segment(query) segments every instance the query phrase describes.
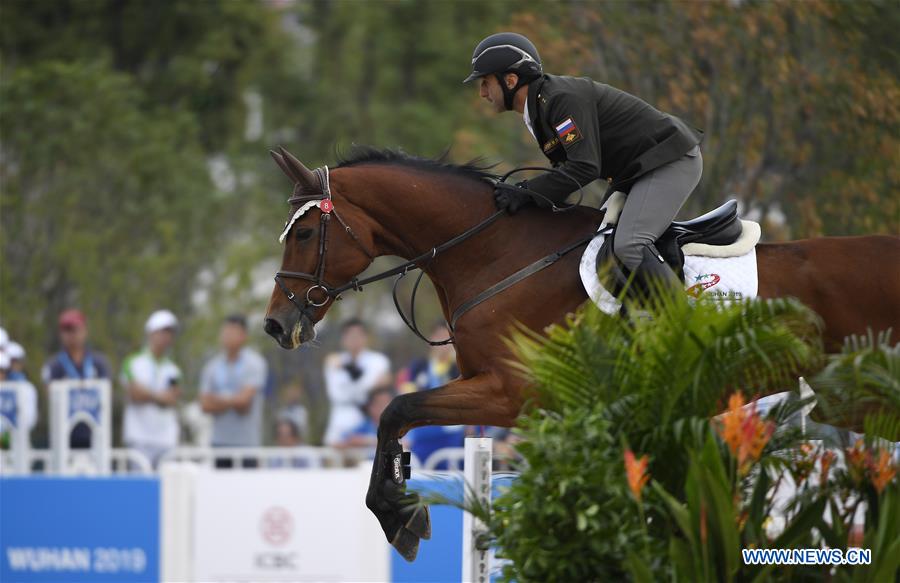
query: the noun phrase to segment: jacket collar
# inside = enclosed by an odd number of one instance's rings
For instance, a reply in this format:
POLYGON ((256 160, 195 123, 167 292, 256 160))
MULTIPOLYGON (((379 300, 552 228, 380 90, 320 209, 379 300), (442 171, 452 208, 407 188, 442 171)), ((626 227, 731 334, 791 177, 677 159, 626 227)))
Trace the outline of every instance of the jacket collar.
POLYGON ((533 127, 536 130, 538 126, 537 122, 538 112, 538 95, 546 77, 543 76, 531 82, 528 86, 527 103, 528 115, 533 127))

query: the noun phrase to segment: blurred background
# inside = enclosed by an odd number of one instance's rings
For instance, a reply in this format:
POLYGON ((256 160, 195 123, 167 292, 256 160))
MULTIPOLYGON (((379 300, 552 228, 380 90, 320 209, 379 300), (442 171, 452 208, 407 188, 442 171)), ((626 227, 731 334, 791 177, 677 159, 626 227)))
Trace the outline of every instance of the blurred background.
MULTIPOLYGON (((282 251, 277 239, 285 218, 290 187, 266 150, 283 144, 311 167, 331 162, 354 143, 396 148, 427 157, 448 152, 454 162, 483 157, 505 169, 524 164, 547 164, 517 115, 492 116, 473 87, 462 85, 475 43, 492 32, 510 30, 528 35, 540 49, 546 73, 588 76, 628 91, 704 130, 705 174, 682 215, 698 214, 734 196, 746 215, 762 222, 765 240, 900 232, 900 44, 900 12, 892 2, 751 2, 521 2, 246 0, 152 2, 148 0, 5 0, 0 6, 0 324, 26 349, 25 373, 35 381, 45 360, 58 349, 57 317, 65 309, 76 306, 88 317, 91 346, 106 354, 117 372, 125 356, 141 347, 147 315, 161 307, 175 312, 181 323, 172 358, 182 367, 186 398, 196 397, 201 367, 215 351, 221 318, 235 311, 249 315, 251 343, 270 364, 266 393, 266 442, 273 440, 274 411, 296 402, 310 410, 310 442, 320 440, 328 406, 322 374, 322 357, 337 346, 340 321, 356 315, 368 320, 373 347, 389 356, 394 371, 427 352, 393 312, 389 282, 346 298, 320 326, 321 347, 286 353, 262 334, 262 318, 282 251)), ((420 296, 419 319, 428 323, 440 314, 427 288, 420 296)), ((46 399, 42 397, 33 443, 46 446, 46 399)), ((116 390, 116 444, 120 441, 122 393, 116 390)), ((385 257, 373 269, 388 267, 393 260, 385 257)))

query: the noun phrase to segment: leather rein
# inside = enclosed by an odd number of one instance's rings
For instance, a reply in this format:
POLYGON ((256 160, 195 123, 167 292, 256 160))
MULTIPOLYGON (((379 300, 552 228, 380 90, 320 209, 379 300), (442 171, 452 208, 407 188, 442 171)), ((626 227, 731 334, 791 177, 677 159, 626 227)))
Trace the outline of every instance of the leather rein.
MULTIPOLYGON (((424 253, 393 268, 362 279, 355 277, 343 285, 334 286, 325 281, 326 258, 328 249, 327 232, 332 214, 370 261, 374 261, 375 255, 368 251, 362 241, 339 214, 332 201, 328 166, 323 166, 312 171, 319 180, 321 194, 305 195, 298 194, 299 185, 287 202, 292 206, 301 205, 286 224, 280 240, 285 240, 294 223, 307 210, 317 206, 321 213, 317 264, 314 273, 279 270, 274 278, 277 285, 301 314, 312 321, 314 309, 324 306, 329 300, 340 300, 343 293, 349 290, 362 291, 365 285, 396 276, 392 291, 393 300, 398 313, 406 326, 418 337, 430 345, 436 346, 454 343, 453 333, 459 318, 477 305, 533 274, 551 265, 571 251, 587 243, 594 237, 594 233, 526 266, 463 303, 455 309, 448 324, 451 334, 446 340, 432 341, 419 330, 415 317, 415 300, 419 285, 425 273, 424 269, 417 277, 410 300, 410 317, 406 316, 398 298, 398 287, 401 280, 412 270, 421 269, 443 252, 481 232, 507 212, 500 209, 467 230, 424 253), (284 279, 298 279, 313 282, 312 286, 307 289, 303 303, 284 283, 284 279)), ((554 212, 562 212, 577 207, 583 197, 582 185, 560 169, 526 167, 516 169, 499 178, 502 183, 511 175, 522 170, 537 169, 562 174, 577 184, 580 194, 579 201, 571 205, 559 207, 538 193, 528 192, 549 202, 554 212)))

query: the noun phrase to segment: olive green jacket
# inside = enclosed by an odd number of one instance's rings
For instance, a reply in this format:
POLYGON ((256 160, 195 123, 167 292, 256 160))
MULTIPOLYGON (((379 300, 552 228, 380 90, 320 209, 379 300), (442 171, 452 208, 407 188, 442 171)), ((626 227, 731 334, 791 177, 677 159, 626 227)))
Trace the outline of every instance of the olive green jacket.
MULTIPOLYGON (((544 75, 528 85, 527 114, 531 120, 535 136, 544 154, 556 168, 567 173, 583 186, 599 178, 609 182, 608 193, 617 190, 628 191, 635 180, 654 169, 680 158, 702 140, 702 132, 687 125, 677 117, 657 110, 639 98, 610 86, 584 78, 544 75)), ((527 181, 527 187, 559 203, 578 187, 572 181, 556 173, 547 173, 527 181)))

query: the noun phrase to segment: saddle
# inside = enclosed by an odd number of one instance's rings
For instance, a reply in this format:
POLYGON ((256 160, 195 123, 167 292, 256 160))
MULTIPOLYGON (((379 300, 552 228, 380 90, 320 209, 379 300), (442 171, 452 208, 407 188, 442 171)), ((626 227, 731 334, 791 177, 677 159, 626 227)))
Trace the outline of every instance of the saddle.
MULTIPOLYGON (((723 257, 743 255, 753 249, 761 236, 759 226, 756 222, 743 221, 738 217, 736 200, 730 200, 717 208, 691 220, 673 222, 655 243, 656 250, 670 268, 683 280, 685 254, 723 257)), ((605 206, 606 214, 603 222, 611 228, 597 256, 596 266, 598 270, 608 270, 610 289, 615 289, 616 294, 624 287, 628 280, 627 270, 613 254, 613 242, 616 223, 625 201, 624 193, 615 192, 605 206)))

